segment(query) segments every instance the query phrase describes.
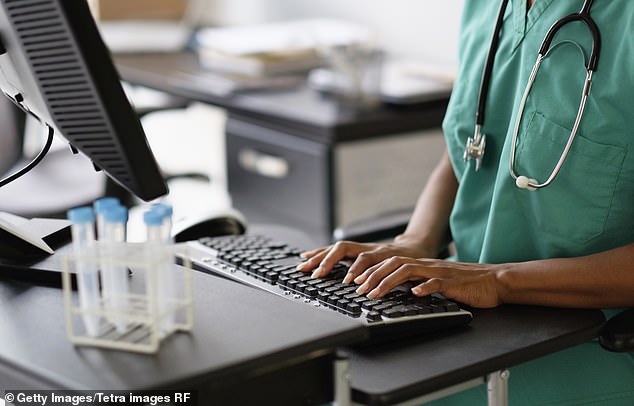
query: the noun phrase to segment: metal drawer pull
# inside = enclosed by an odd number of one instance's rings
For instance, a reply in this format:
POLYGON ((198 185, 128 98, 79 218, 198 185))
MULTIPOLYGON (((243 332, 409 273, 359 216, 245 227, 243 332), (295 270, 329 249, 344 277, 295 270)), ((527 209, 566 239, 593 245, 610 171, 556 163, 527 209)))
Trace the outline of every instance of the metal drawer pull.
POLYGON ((279 179, 284 178, 288 175, 290 166, 287 160, 282 158, 270 155, 248 148, 244 148, 239 151, 238 156, 238 161, 241 167, 246 170, 266 177, 279 179))

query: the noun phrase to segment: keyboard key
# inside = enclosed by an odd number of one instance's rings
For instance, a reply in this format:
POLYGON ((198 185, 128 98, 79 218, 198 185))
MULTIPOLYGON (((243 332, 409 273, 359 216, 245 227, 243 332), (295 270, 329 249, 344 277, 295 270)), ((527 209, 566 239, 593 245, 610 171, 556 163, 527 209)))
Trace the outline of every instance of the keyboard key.
POLYGON ((309 297, 313 298, 317 297, 318 293, 318 289, 313 286, 308 285, 304 290, 304 294, 309 297))
POLYGON ((371 299, 362 304, 362 308, 368 310, 373 310, 374 306, 377 306, 381 304, 381 300, 371 299))
POLYGON ((398 307, 393 307, 395 308, 389 308, 381 312, 382 315, 386 317, 391 318, 401 317, 403 314, 402 310, 398 307))
POLYGON ((345 309, 349 312, 353 314, 360 314, 362 313, 362 309, 360 304, 354 302, 350 302, 346 305, 345 309))
POLYGON ((382 317, 380 313, 375 311, 371 311, 366 314, 366 319, 367 317, 368 321, 381 321, 382 319, 382 317))

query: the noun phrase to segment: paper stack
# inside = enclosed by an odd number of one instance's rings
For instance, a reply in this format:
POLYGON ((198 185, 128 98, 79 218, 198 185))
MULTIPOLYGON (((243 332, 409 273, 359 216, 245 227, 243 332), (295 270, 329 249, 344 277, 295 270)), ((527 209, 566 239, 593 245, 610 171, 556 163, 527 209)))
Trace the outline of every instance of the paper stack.
POLYGON ((201 64, 211 70, 233 74, 252 76, 267 76, 303 72, 322 65, 323 51, 333 47, 344 46, 371 41, 370 31, 362 26, 344 21, 329 19, 308 19, 246 26, 238 26, 204 29, 198 32, 196 39, 201 64))

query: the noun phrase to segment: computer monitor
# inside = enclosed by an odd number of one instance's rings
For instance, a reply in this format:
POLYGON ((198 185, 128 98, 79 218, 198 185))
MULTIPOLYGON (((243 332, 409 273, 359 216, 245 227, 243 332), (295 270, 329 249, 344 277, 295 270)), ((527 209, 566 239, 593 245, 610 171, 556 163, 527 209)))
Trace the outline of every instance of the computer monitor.
POLYGON ((4 97, 0 97, 0 176, 8 172, 19 160, 22 156, 23 152, 23 143, 25 123, 25 118, 23 113, 12 103, 4 97))
POLYGON ((112 179, 143 200, 151 200, 167 193, 166 185, 151 151, 140 123, 121 86, 120 79, 85 0, 0 0, 0 88, 5 95, 23 110, 37 118, 41 123, 66 139, 73 148, 83 153, 112 179))

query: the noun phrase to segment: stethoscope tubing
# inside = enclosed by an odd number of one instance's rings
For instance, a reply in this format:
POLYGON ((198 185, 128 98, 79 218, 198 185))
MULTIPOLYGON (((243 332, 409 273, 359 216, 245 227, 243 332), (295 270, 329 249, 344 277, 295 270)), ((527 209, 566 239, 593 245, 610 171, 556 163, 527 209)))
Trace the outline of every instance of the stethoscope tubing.
MULTIPOLYGON (((539 49, 537 60, 532 70, 518 109, 513 133, 509 163, 510 174, 518 187, 530 190, 534 190, 545 187, 551 184, 559 172, 564 162, 567 157, 579 128, 592 82, 592 77, 597 68, 601 46, 601 41, 599 29, 589 14, 594 0, 584 0, 581 11, 566 16, 556 21, 549 29, 539 49), (521 120, 527 100, 543 59, 548 55, 553 40, 558 31, 569 22, 580 21, 584 23, 591 33, 593 42, 590 57, 584 63, 586 70, 586 77, 577 114, 569 137, 558 161, 545 182, 539 183, 534 179, 516 173, 514 169, 518 134, 521 120)), ((502 0, 501 3, 482 78, 477 107, 475 133, 473 137, 468 137, 465 149, 465 160, 476 157, 476 171, 478 170, 484 153, 485 141, 485 135, 481 133, 481 128, 484 122, 484 115, 495 55, 497 51, 504 14, 508 0, 502 0)))
POLYGON ((476 125, 481 127, 484 122, 486 101, 488 97, 488 93, 490 86, 490 82, 492 75, 492 71, 499 42, 501 29, 503 24, 504 12, 508 3, 508 0, 502 0, 500 6, 497 17, 495 26, 491 40, 481 80, 480 91, 479 89, 478 105, 476 115, 476 125))
POLYGON ((601 45, 601 41, 599 29, 594 21, 590 16, 589 12, 593 2, 593 0, 585 0, 581 11, 577 13, 573 13, 558 20, 551 26, 542 43, 539 50, 539 54, 546 55, 556 34, 564 25, 574 21, 581 21, 587 26, 592 36, 593 42, 590 57, 586 66, 587 70, 596 71, 601 45))

